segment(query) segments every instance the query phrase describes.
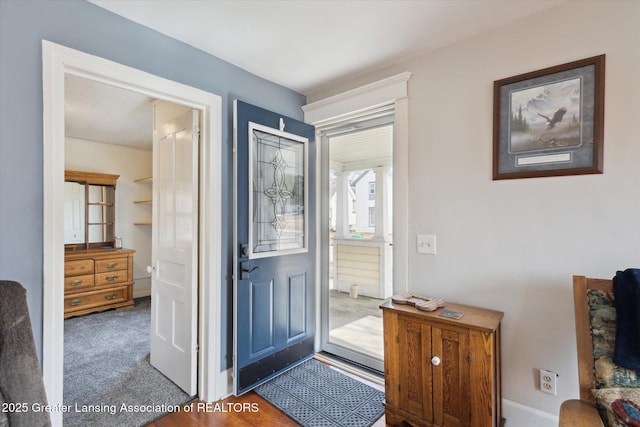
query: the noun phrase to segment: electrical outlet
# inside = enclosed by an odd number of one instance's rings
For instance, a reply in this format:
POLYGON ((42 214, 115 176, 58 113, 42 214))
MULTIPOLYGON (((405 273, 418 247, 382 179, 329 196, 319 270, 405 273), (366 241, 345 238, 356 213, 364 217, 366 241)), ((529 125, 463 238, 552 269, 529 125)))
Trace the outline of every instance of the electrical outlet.
POLYGON ((540 376, 540 390, 543 392, 554 395, 557 395, 557 374, 547 370, 541 369, 539 370, 540 376))

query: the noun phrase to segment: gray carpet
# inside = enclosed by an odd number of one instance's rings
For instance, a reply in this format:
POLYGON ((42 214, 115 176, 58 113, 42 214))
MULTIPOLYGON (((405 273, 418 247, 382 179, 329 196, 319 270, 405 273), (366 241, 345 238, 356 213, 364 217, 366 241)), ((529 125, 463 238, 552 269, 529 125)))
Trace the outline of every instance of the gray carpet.
POLYGON ((64 426, 141 426, 159 417, 188 401, 190 397, 149 364, 150 340, 150 298, 135 299, 135 307, 131 309, 107 311, 65 320, 64 347, 64 404, 70 406, 70 412, 64 414, 63 420, 64 426))
POLYGON ((384 412, 383 402, 385 397, 384 392, 376 389, 366 384, 313 360, 309 360, 271 380, 255 389, 256 393, 263 397, 305 427, 367 427, 372 425, 384 412))

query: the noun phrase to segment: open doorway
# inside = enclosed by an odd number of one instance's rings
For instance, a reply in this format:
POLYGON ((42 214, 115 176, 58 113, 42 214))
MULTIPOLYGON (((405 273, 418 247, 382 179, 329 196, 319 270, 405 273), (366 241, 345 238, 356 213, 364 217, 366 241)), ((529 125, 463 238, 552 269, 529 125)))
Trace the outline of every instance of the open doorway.
POLYGON ((382 321, 379 305, 393 293, 393 235, 392 231, 393 181, 393 114, 388 113, 374 119, 355 121, 322 131, 323 157, 323 197, 327 198, 323 210, 323 222, 322 315, 323 336, 322 350, 378 371, 383 371, 383 354, 382 321))
MULTIPOLYGON (((199 175, 197 191, 198 213, 203 225, 197 228, 198 266, 195 270, 199 280, 209 284, 198 288, 198 302, 195 315, 199 333, 196 341, 188 345, 194 353, 193 362, 197 362, 197 390, 199 399, 210 401, 219 399, 226 392, 226 372, 220 372, 219 329, 209 325, 217 325, 220 320, 219 304, 221 291, 220 240, 221 219, 219 198, 221 183, 221 100, 219 96, 43 40, 43 104, 44 108, 43 161, 44 194, 43 285, 44 294, 43 315, 43 372, 49 403, 53 406, 63 407, 63 372, 64 228, 64 78, 66 74, 78 75, 151 96, 157 99, 188 106, 201 114, 200 142, 197 146, 199 175)), ((52 412, 52 425, 62 425, 62 412, 52 412)))
MULTIPOLYGON (((65 182, 65 186, 85 177, 108 175, 115 178, 109 203, 95 199, 95 190, 105 189, 97 185, 89 186, 86 215, 69 215, 68 208, 79 204, 73 198, 70 202, 65 191, 65 283, 67 283, 67 267, 87 263, 87 271, 69 271, 71 284, 86 280, 87 285, 65 287, 64 358, 64 404, 71 408, 118 406, 118 401, 133 404, 161 404, 171 407, 184 403, 192 397, 155 368, 159 356, 151 357, 151 313, 158 305, 152 295, 152 275, 147 267, 153 265, 153 195, 153 150, 154 130, 169 118, 179 117, 191 109, 180 105, 154 99, 146 95, 79 76, 65 74, 65 182), (126 301, 114 305, 131 305, 117 313, 110 310, 121 295, 126 301), (78 249, 77 240, 86 240, 94 250, 78 249), (77 216, 86 217, 86 221, 73 221, 77 216), (83 171, 75 174, 67 171, 83 171)), ((64 415, 64 425, 85 425, 97 420, 98 415, 82 411, 70 411, 64 415)), ((113 422, 124 421, 120 410, 103 415, 113 422)), ((140 423, 156 418, 154 414, 138 414, 140 423)), ((160 169, 161 174, 172 173, 160 169)))

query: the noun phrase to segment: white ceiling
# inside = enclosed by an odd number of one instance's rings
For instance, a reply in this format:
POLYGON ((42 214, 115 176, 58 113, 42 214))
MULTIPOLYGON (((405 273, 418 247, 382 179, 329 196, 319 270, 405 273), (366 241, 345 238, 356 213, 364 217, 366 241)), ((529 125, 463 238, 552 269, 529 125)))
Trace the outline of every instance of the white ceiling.
POLYGON ((152 141, 152 98, 144 95, 84 78, 67 74, 65 78, 65 136, 68 137, 128 146, 145 149, 151 149, 152 141))
POLYGON ((359 170, 392 165, 393 133, 393 125, 389 125, 351 132, 344 135, 334 136, 329 139, 331 167, 339 171, 348 171, 359 170))
MULTIPOLYGON (((307 95, 343 80, 384 68, 396 62, 410 59, 532 14, 540 13, 567 0, 162 0, 88 0, 95 4, 131 20, 180 40, 264 78, 307 95)), ((151 149, 151 100, 147 97, 77 77, 67 76, 65 91, 66 109, 66 135, 71 137, 151 149)))
POLYGON ((337 81, 382 68, 396 62, 419 56, 439 48, 493 29, 529 15, 537 14, 566 0, 241 0, 88 0, 93 3, 124 17, 189 44, 264 78, 307 95, 337 81))

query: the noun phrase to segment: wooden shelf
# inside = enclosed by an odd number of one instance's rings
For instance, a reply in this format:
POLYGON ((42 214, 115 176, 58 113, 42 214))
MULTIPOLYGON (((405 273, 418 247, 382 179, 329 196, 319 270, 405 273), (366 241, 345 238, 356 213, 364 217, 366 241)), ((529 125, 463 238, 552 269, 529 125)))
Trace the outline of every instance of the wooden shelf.
MULTIPOLYGON (((134 180, 134 182, 144 184, 151 184, 154 178, 150 177, 145 177, 138 179, 134 180)), ((136 200, 135 199, 134 204, 145 204, 150 205, 153 203, 152 199, 147 199, 145 200, 136 200)), ((152 225, 151 221, 144 221, 142 222, 134 222, 134 225, 139 226, 150 226, 152 225)))

